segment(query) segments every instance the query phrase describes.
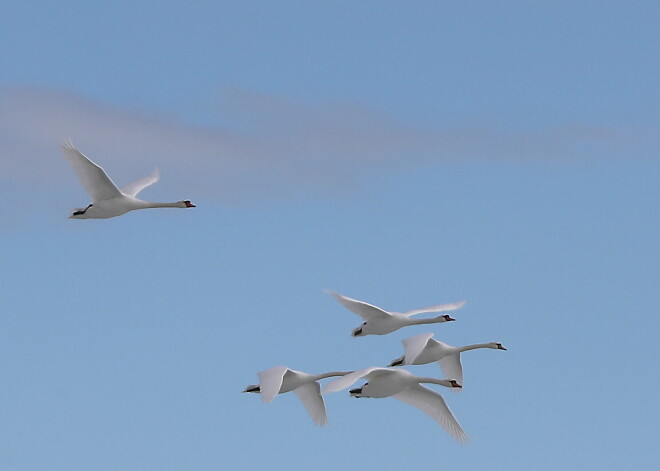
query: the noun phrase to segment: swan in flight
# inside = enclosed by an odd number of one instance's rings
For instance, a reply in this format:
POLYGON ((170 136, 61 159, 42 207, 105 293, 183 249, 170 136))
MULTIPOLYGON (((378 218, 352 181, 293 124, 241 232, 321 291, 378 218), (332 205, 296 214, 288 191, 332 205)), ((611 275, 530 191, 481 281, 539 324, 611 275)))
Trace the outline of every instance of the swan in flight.
POLYGON ((439 379, 416 376, 404 369, 369 367, 345 375, 326 384, 323 393, 338 391, 347 388, 360 378, 364 378, 368 380, 363 386, 349 390, 351 396, 359 398, 364 397, 378 398, 387 397, 392 397, 415 407, 428 415, 447 431, 452 437, 461 442, 467 441, 468 437, 452 413, 441 395, 419 383, 431 383, 453 388, 461 388, 460 384, 454 379, 439 379))
POLYGON ((327 416, 324 402, 320 392, 320 386, 318 380, 325 378, 344 375, 351 372, 331 372, 315 375, 293 370, 283 366, 277 366, 258 373, 260 384, 247 386, 243 392, 254 393, 260 393, 263 402, 270 403, 276 395, 292 391, 297 395, 315 424, 321 427, 327 423, 327 416))
POLYGON ((101 219, 119 216, 129 211, 139 209, 168 207, 187 208, 196 207, 189 200, 167 203, 157 203, 144 201, 135 197, 140 191, 158 181, 159 173, 157 169, 150 175, 127 185, 119 189, 107 175, 103 169, 77 150, 71 142, 67 141, 61 145, 61 149, 66 159, 70 163, 85 189, 90 195, 93 201, 85 208, 76 208, 68 218, 81 219, 86 219, 90 218, 101 219))
POLYGON ((484 348, 507 350, 501 343, 495 342, 476 344, 459 347, 454 347, 433 339, 433 333, 424 333, 401 340, 404 347, 404 355, 392 361, 388 366, 414 365, 429 364, 427 363, 437 362, 446 377, 456 379, 459 383, 463 384, 463 375, 462 366, 460 360, 460 353, 465 351, 484 348))
POLYGON ((422 313, 433 312, 444 312, 458 309, 464 305, 466 301, 431 306, 402 313, 389 312, 368 303, 347 297, 331 291, 325 291, 332 295, 338 302, 351 311, 364 319, 363 324, 352 331, 352 336, 383 335, 397 330, 405 326, 412 325, 436 323, 454 321, 455 319, 446 314, 431 318, 421 319, 413 319, 411 316, 422 313))

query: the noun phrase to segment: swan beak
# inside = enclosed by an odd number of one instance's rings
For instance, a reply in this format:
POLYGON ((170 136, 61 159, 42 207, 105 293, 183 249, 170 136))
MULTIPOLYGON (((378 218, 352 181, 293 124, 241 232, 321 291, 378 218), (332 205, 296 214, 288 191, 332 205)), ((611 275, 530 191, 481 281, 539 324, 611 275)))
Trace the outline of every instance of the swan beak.
POLYGON ((502 350, 506 350, 504 351, 508 350, 500 344, 498 344, 498 349, 502 350))
POLYGON ((352 336, 360 336, 362 332, 362 328, 361 327, 356 329, 352 332, 352 336))
POLYGON ((191 208, 193 208, 197 206, 193 204, 189 201, 185 201, 184 204, 185 202, 186 207, 191 208))
POLYGON ((352 395, 356 395, 361 393, 362 392, 362 388, 357 388, 349 390, 349 393, 352 395))
POLYGON ((457 382, 458 381, 452 380, 450 382, 452 386, 452 387, 457 388, 462 388, 462 385, 457 382))
POLYGON ((443 316, 446 322, 453 321, 454 321, 456 320, 448 315, 445 315, 443 316))

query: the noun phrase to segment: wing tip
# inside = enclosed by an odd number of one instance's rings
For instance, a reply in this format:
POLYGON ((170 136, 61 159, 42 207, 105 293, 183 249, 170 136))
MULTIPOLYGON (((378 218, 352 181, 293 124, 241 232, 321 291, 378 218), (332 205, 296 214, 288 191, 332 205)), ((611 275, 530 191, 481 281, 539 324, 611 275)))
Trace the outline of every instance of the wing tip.
POLYGON ((469 444, 471 440, 470 436, 468 436, 465 432, 461 431, 461 433, 457 435, 452 435, 455 439, 460 444, 464 446, 469 444))
POLYGON ((322 418, 314 419, 315 418, 312 419, 314 424, 319 427, 322 427, 327 425, 328 421, 327 417, 320 417, 322 418))
POLYGON ((60 144, 60 148, 64 151, 75 151, 77 150, 70 137, 61 142, 60 144))

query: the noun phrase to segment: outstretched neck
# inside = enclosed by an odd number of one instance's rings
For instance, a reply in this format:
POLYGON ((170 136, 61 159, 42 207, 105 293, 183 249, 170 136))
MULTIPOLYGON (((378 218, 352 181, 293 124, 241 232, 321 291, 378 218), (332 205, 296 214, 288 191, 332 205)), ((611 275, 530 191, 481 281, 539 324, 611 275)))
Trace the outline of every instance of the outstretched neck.
POLYGON ((444 316, 438 316, 436 317, 423 319, 409 318, 409 322, 411 325, 428 324, 444 322, 448 321, 447 320, 444 316))
POLYGON ((461 347, 457 347, 458 352, 462 352, 475 349, 484 348, 491 348, 489 343, 482 343, 481 344, 477 344, 469 345, 461 347))
POLYGON ((316 375, 313 376, 315 376, 315 380, 323 379, 325 378, 339 376, 343 376, 347 374, 352 373, 352 371, 332 371, 334 372, 329 372, 316 375))
POLYGON ((140 199, 140 206, 143 208, 169 208, 180 207, 182 206, 180 202, 155 202, 141 201, 140 199))
POLYGON ((417 380, 420 383, 431 383, 440 385, 451 388, 453 386, 450 379, 440 379, 429 377, 418 377, 417 380))

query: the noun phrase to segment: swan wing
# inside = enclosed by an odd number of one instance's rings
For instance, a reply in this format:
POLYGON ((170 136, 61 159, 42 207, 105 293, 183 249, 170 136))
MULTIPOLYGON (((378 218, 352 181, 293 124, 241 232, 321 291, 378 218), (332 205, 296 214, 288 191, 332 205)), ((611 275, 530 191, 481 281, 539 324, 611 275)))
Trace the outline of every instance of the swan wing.
POLYGON ((347 388, 359 379, 367 376, 379 370, 386 372, 391 372, 390 368, 374 367, 367 368, 355 371, 328 382, 324 385, 323 393, 334 392, 347 388))
POLYGON ((350 298, 328 290, 327 293, 332 295, 336 300, 349 310, 366 320, 379 319, 384 319, 390 317, 390 313, 378 307, 365 302, 350 298))
MULTIPOLYGON (((462 367, 460 359, 460 353, 457 353, 449 355, 443 357, 438 360, 438 363, 443 373, 447 379, 452 379, 456 380, 459 384, 463 385, 463 374, 462 367)), ((457 392, 461 390, 460 388, 452 388, 452 390, 457 392)))
POLYGON ((324 401, 320 392, 320 386, 318 382, 315 381, 304 384, 293 391, 303 404, 315 424, 319 426, 324 426, 327 422, 327 416, 324 401))
POLYGON ((404 353, 405 363, 411 365, 424 349, 433 336, 433 333, 424 333, 418 335, 407 338, 402 341, 405 351, 404 353))
POLYGON ((284 376, 289 370, 286 366, 278 366, 259 372, 258 374, 260 381, 260 387, 261 397, 264 402, 268 403, 272 401, 274 397, 278 394, 281 388, 284 376))
POLYGON ((424 308, 413 310, 408 311, 402 314, 410 316, 422 313, 435 312, 441 312, 457 310, 466 304, 466 301, 460 301, 460 302, 435 305, 424 308))
POLYGON ((77 150, 71 142, 67 141, 61 145, 61 149, 65 157, 72 167, 85 189, 92 198, 94 203, 102 200, 114 198, 123 195, 117 187, 107 175, 103 169, 77 150))
POLYGON ((445 431, 457 440, 461 442, 467 441, 468 437, 448 407, 443 397, 439 394, 419 384, 413 384, 413 385, 394 395, 392 397, 419 409, 429 416, 445 429, 445 431))
POLYGON ((160 175, 157 167, 150 175, 141 179, 128 184, 121 188, 121 192, 127 195, 132 197, 136 197, 138 193, 147 187, 155 183, 159 180, 160 175))

